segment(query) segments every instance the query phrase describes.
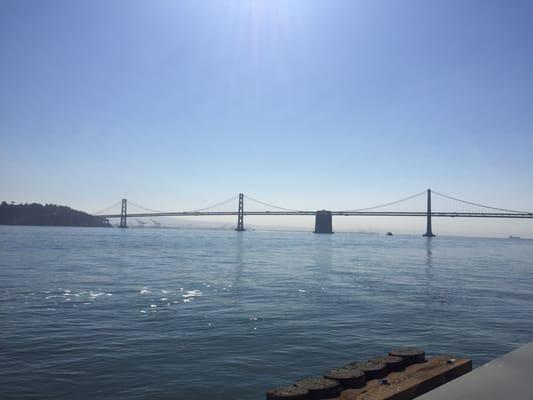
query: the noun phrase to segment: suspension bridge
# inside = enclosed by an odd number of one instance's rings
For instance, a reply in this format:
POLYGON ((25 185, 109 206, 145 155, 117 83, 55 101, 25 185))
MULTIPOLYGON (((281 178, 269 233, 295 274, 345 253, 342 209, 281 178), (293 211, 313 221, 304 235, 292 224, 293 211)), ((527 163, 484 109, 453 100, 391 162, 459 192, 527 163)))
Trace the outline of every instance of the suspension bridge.
POLYGON ((190 211, 164 211, 156 210, 137 205, 131 202, 129 204, 141 210, 141 212, 128 213, 128 202, 125 198, 109 207, 92 214, 109 219, 115 218, 120 219, 119 228, 127 228, 127 218, 161 217, 230 216, 237 216, 236 231, 245 231, 244 222, 244 216, 315 216, 315 228, 314 233, 333 233, 332 216, 339 216, 426 217, 426 231, 422 236, 433 237, 432 222, 432 217, 469 218, 533 218, 533 212, 513 210, 489 206, 464 200, 427 189, 427 190, 395 201, 366 208, 336 211, 326 210, 299 210, 282 207, 254 199, 242 193, 224 201, 204 208, 190 211), (249 202, 268 208, 261 210, 246 210, 244 204, 245 199, 249 202), (226 205, 237 202, 237 209, 232 211, 213 210, 226 205), (432 206, 432 196, 440 201, 438 207, 432 206), (115 207, 120 207, 120 212, 110 213, 115 207), (414 201, 419 205, 413 206, 414 201), (422 198, 424 203, 420 204, 422 198), (410 202, 412 206, 407 206, 410 202))

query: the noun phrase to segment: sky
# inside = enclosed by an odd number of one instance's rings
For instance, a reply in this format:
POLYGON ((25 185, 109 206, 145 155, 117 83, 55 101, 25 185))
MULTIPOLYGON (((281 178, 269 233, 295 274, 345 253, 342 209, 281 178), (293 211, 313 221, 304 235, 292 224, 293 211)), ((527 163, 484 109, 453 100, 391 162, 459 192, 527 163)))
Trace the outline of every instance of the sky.
MULTIPOLYGON (((243 192, 257 199, 295 209, 354 209, 392 201, 430 188, 466 200, 512 209, 533 211, 533 1, 411 0, 283 0, 78 1, 0 0, 0 200, 64 204, 85 211, 96 211, 125 198, 150 208, 175 211, 201 208, 243 192)), ((454 221, 438 221, 440 231, 452 234, 533 235, 533 221, 454 221)), ((334 221, 341 229, 423 231, 423 221, 378 219, 334 221)), ((313 220, 260 219, 253 223, 312 227, 313 220)))

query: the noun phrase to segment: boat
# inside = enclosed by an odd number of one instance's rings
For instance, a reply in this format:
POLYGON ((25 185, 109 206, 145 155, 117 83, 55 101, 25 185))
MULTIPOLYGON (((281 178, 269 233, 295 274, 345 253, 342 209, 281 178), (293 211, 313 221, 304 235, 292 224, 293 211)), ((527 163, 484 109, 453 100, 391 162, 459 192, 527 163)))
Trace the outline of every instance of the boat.
POLYGON ((393 236, 392 232, 388 232, 387 231, 386 236, 393 236))
POLYGON ((515 236, 511 235, 510 234, 509 239, 520 239, 520 237, 519 236, 515 236))

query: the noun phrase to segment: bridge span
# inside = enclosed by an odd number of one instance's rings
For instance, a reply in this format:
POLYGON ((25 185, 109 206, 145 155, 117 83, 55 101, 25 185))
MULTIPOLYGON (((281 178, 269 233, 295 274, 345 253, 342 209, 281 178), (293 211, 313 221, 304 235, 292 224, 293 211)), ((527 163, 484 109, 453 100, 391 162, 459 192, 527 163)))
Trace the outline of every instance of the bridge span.
POLYGON ((468 205, 476 210, 462 211, 432 211, 432 189, 428 190, 397 201, 363 209, 334 211, 330 210, 295 210, 276 206, 253 199, 241 193, 237 196, 216 205, 193 211, 177 211, 173 212, 148 209, 141 206, 136 206, 147 212, 128 213, 128 199, 122 199, 120 203, 120 213, 103 213, 113 206, 93 214, 102 217, 110 219, 115 218, 120 218, 119 228, 127 228, 127 218, 158 217, 169 217, 230 216, 237 216, 237 231, 245 231, 244 224, 244 216, 315 216, 315 228, 314 233, 325 234, 333 233, 332 216, 399 217, 426 217, 426 231, 423 236, 430 237, 435 237, 432 228, 432 217, 464 218, 499 218, 522 219, 533 219, 533 213, 492 207, 462 200, 436 192, 433 193, 453 201, 468 205), (395 205, 420 197, 427 194, 425 211, 377 211, 375 210, 395 205), (275 211, 246 211, 243 206, 245 198, 276 209, 275 211), (233 211, 206 211, 213 208, 238 199, 238 209, 233 211))

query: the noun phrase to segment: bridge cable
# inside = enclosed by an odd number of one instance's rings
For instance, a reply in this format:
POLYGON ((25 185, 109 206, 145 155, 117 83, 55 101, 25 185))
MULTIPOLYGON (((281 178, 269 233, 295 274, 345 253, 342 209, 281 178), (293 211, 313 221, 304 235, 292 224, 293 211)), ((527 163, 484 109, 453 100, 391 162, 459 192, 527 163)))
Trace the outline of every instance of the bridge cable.
MULTIPOLYGON (((234 196, 231 198, 223 201, 207 207, 190 211, 183 211, 183 213, 192 213, 199 212, 213 208, 230 202, 235 200, 239 197, 238 196, 234 196)), ((172 212, 157 210, 141 206, 132 202, 128 200, 128 203, 136 207, 144 210, 153 212, 158 213, 170 213, 172 212)))
POLYGON ((91 214, 91 215, 95 215, 104 213, 104 212, 109 210, 115 207, 116 207, 121 204, 121 200, 119 200, 119 201, 110 206, 96 212, 92 213, 91 214))
POLYGON ((238 196, 234 196, 231 198, 216 204, 210 206, 195 210, 191 211, 187 211, 187 213, 191 213, 204 211, 206 210, 220 206, 235 200, 239 197, 238 196))
POLYGON ((257 200, 246 195, 243 196, 246 198, 254 202, 270 207, 285 211, 298 212, 302 212, 302 210, 298 210, 286 208, 278 206, 268 203, 258 200, 257 200))
POLYGON ((463 200, 444 194, 437 192, 432 190, 432 193, 436 194, 443 197, 463 203, 483 208, 495 210, 512 213, 528 214, 532 214, 530 213, 525 211, 521 211, 506 209, 495 207, 488 206, 481 204, 467 201, 463 200))
POLYGON ((153 209, 141 206, 134 203, 129 200, 128 199, 128 204, 134 205, 133 206, 141 209, 147 211, 149 211, 157 213, 166 213, 166 211, 155 210, 153 209))
POLYGON ((352 210, 345 210, 340 212, 354 212, 365 211, 384 207, 397 204, 414 198, 418 197, 427 193, 427 191, 423 191, 423 192, 418 193, 396 201, 375 206, 352 210))

